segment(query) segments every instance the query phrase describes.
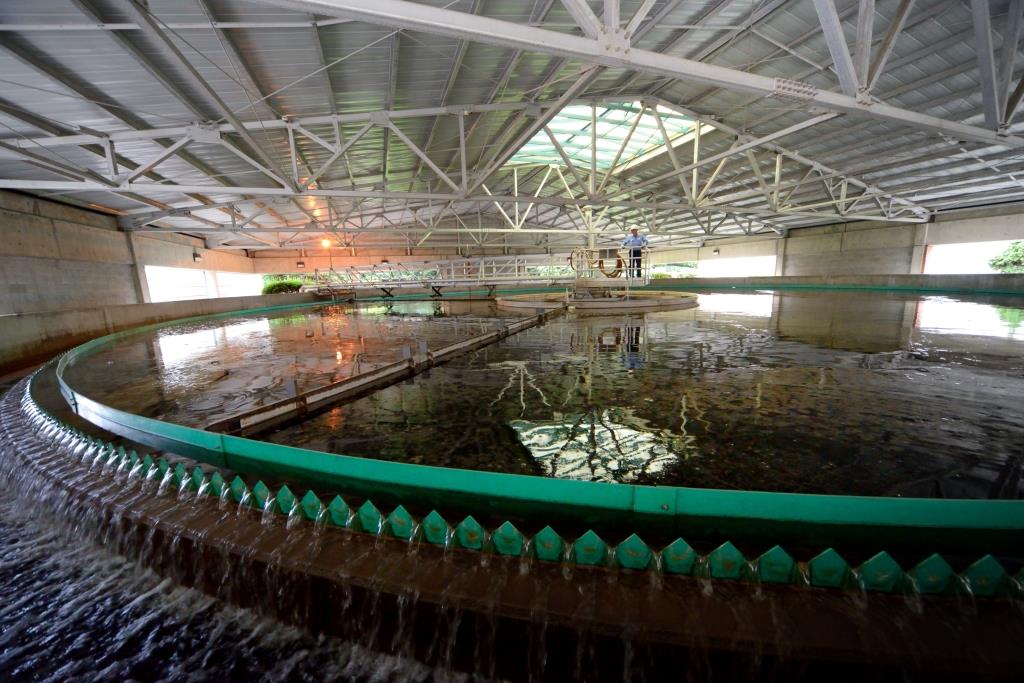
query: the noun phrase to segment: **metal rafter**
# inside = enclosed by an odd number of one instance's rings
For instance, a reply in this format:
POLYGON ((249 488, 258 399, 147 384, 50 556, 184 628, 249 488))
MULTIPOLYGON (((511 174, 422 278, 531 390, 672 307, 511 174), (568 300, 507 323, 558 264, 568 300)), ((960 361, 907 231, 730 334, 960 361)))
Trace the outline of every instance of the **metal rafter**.
MULTIPOLYGON (((636 49, 625 51, 613 41, 584 38, 484 17, 471 16, 464 13, 402 0, 261 0, 273 5, 328 14, 338 14, 382 25, 462 38, 470 38, 491 44, 537 51, 558 56, 581 59, 602 66, 623 68, 742 91, 770 95, 779 91, 776 79, 697 61, 636 49)), ((1009 147, 1024 147, 1024 139, 1013 136, 1001 137, 993 131, 918 113, 881 103, 864 104, 849 95, 812 90, 807 93, 807 101, 832 111, 867 116, 933 132, 1000 144, 1009 147)))
MULTIPOLYGON (((262 163, 278 177, 287 176, 278 166, 276 162, 253 137, 236 116, 215 91, 203 78, 196 69, 164 32, 148 10, 137 4, 137 0, 121 0, 121 5, 132 18, 139 24, 141 32, 151 40, 157 49, 170 61, 178 66, 189 83, 207 97, 224 119, 234 127, 235 132, 256 155, 262 163)), ((294 190, 299 191, 295 183, 289 183, 294 190)))
POLYGON ((847 44, 840 19, 833 0, 813 0, 814 4, 837 75, 843 92, 850 96, 855 96, 858 90, 858 81, 857 72, 847 44))

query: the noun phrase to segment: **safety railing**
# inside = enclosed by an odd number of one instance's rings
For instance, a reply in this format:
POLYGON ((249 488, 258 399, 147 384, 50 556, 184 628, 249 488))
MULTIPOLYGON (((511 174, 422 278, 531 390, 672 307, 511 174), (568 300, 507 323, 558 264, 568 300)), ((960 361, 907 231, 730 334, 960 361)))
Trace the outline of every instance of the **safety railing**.
POLYGON ((565 254, 534 256, 502 256, 417 262, 413 263, 387 263, 323 270, 317 269, 314 274, 314 287, 320 289, 344 287, 375 286, 464 286, 526 283, 547 284, 573 281, 574 273, 565 254))
POLYGON ((577 280, 583 280, 590 284, 605 284, 627 290, 631 287, 643 286, 649 283, 651 278, 651 265, 650 250, 646 248, 635 249, 631 248, 579 248, 570 253, 569 260, 577 280))

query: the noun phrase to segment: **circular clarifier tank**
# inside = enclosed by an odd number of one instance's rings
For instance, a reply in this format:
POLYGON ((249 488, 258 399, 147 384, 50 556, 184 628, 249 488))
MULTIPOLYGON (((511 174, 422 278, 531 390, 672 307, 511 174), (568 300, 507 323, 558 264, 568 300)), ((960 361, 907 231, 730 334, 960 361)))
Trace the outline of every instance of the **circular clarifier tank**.
POLYGON ((691 293, 661 290, 626 291, 602 287, 588 288, 577 288, 575 292, 561 293, 522 294, 497 297, 496 302, 498 307, 507 310, 524 309, 528 310, 541 309, 549 310, 568 305, 582 311, 633 312, 650 312, 687 309, 698 306, 697 295, 691 293))

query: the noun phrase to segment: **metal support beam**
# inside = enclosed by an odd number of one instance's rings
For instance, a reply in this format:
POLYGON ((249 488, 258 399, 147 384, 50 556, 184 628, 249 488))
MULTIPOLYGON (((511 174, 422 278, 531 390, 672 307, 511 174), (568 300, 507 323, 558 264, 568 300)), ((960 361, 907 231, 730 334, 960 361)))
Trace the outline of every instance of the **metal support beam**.
POLYGON ((623 30, 626 39, 631 39, 633 35, 637 30, 650 12, 657 0, 644 0, 632 16, 623 30))
POLYGON ((854 57, 854 65, 857 81, 862 90, 865 86, 868 78, 872 45, 875 8, 875 0, 860 0, 858 11, 856 38, 854 57))
POLYGON ((125 178, 121 180, 121 184, 125 184, 131 182, 140 176, 147 174, 151 171, 158 165, 188 145, 192 140, 190 136, 185 136, 168 147, 162 150, 154 157, 140 165, 128 174, 125 178))
POLYGON ((880 76, 883 72, 887 61, 892 53, 897 37, 902 31, 915 0, 901 0, 897 10, 869 68, 865 87, 865 91, 871 91, 880 76))
POLYGON ((971 6, 980 81, 984 114, 986 126, 995 129, 1000 125, 999 106, 999 97, 996 90, 996 73, 992 40, 990 13, 988 0, 971 0, 971 6))
POLYGON ((1007 12, 1007 29, 1003 37, 997 74, 997 81, 996 90, 1000 98, 999 109, 1003 126, 1007 126, 1010 118, 1008 105, 1011 94, 1011 86, 1016 58, 1017 48, 1024 25, 1024 0, 1010 0, 1007 12))
MULTIPOLYGON (((180 67, 187 81, 194 87, 205 94, 224 118, 235 128, 235 132, 260 159, 279 179, 287 175, 278 168, 276 163, 249 133, 232 111, 165 34, 148 10, 137 4, 137 0, 121 0, 120 4, 132 19, 138 23, 143 34, 147 36, 167 59, 180 67)), ((284 181, 286 185, 290 186, 297 192, 298 186, 284 181)))
POLYGON ((418 157, 442 180, 457 192, 461 191, 463 187, 456 183, 446 174, 416 145, 393 123, 389 123, 387 127, 418 157))
POLYGON ((845 37, 841 23, 833 0, 814 0, 814 4, 842 90, 846 95, 855 96, 858 89, 858 82, 856 72, 845 37))
POLYGON ((575 165, 568 156, 563 147, 550 129, 545 125, 544 130, 565 165, 573 176, 576 182, 584 192, 589 194, 589 188, 587 184, 579 173, 575 165))
MULTIPOLYGON (((763 95, 777 93, 778 85, 776 79, 735 69, 638 49, 623 50, 613 41, 591 39, 435 7, 406 0, 260 0, 276 6, 354 18, 376 24, 480 41, 484 43, 578 59, 603 66, 630 69, 645 73, 763 95)), ((872 117, 936 133, 1011 147, 1024 147, 1024 139, 1015 136, 1001 137, 994 131, 927 115, 880 103, 863 103, 849 95, 817 90, 807 87, 807 102, 832 111, 872 117)))
MULTIPOLYGON (((668 202, 657 201, 619 200, 603 197, 592 200, 583 200, 571 197, 524 195, 519 196, 501 195, 475 195, 466 197, 456 194, 410 193, 362 190, 338 190, 322 189, 306 191, 302 196, 317 197, 371 197, 381 199, 468 202, 498 202, 573 207, 582 206, 640 209, 665 209, 679 211, 692 211, 711 207, 697 207, 689 203, 672 201, 668 202)), ((206 186, 167 186, 150 183, 132 183, 124 190, 148 194, 218 191, 221 195, 228 191, 244 195, 267 197, 279 196, 290 197, 294 195, 287 188, 261 187, 225 188, 206 186)), ((0 179, 0 188, 38 191, 45 190, 67 192, 109 190, 105 184, 89 181, 82 182, 0 179)), ((788 215, 840 220, 842 216, 832 213, 805 211, 798 207, 793 210, 771 211, 758 206, 714 205, 714 213, 734 213, 746 216, 761 216, 788 215)), ((859 214, 845 217, 852 220, 889 220, 899 222, 920 222, 928 218, 919 215, 897 216, 859 214)), ((196 210, 210 207, 195 207, 196 210)))
POLYGON ((573 18, 575 22, 586 36, 594 39, 601 31, 602 23, 593 12, 585 0, 561 0, 563 5, 573 18))
POLYGON ((334 150, 332 154, 322 165, 304 184, 307 188, 312 186, 333 164, 338 158, 342 156, 360 139, 372 128, 373 123, 366 123, 357 133, 348 139, 345 143, 340 145, 334 150))
POLYGON ((771 134, 747 141, 724 152, 706 157, 695 164, 679 167, 672 171, 667 172, 639 183, 631 184, 628 190, 633 192, 682 174, 701 166, 710 164, 731 156, 745 152, 758 146, 764 145, 775 140, 835 118, 835 114, 822 114, 771 134))
POLYGON ((593 68, 584 72, 566 90, 553 106, 541 111, 540 115, 508 145, 502 151, 495 155, 487 166, 469 181, 467 191, 472 193, 495 172, 499 169, 525 144, 538 132, 545 127, 557 114, 563 108, 578 97, 595 80, 603 69, 593 68))
POLYGON ((108 188, 116 188, 116 183, 92 171, 64 161, 55 160, 30 151, 16 148, 0 140, 0 149, 51 172, 65 177, 83 180, 88 180, 100 183, 108 188))

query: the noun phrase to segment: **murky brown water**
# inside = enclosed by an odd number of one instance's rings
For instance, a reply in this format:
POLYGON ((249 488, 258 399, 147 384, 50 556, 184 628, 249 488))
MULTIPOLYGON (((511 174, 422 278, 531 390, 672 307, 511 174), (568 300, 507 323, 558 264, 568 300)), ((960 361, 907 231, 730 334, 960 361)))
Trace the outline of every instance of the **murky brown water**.
MULTIPOLYGON (((701 294, 699 309, 629 316, 571 317, 525 332, 268 436, 268 440, 352 455, 447 466, 595 480, 763 490, 901 496, 1020 497, 1024 439, 1024 305, 1020 299, 973 300, 851 292, 701 294)), ((194 331, 171 330, 120 346, 90 360, 72 376, 76 386, 99 399, 146 414, 198 424, 289 394, 292 378, 301 389, 351 373, 353 354, 364 353, 362 362, 386 362, 420 338, 433 345, 484 331, 498 313, 483 304, 463 304, 462 317, 433 317, 430 303, 395 305, 396 316, 385 311, 309 310, 276 318, 223 323, 194 331), (182 344, 189 334, 202 336, 196 347, 182 344)))

